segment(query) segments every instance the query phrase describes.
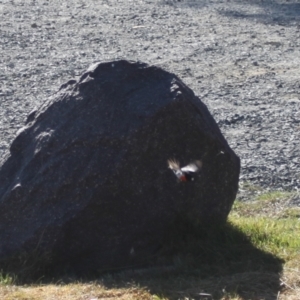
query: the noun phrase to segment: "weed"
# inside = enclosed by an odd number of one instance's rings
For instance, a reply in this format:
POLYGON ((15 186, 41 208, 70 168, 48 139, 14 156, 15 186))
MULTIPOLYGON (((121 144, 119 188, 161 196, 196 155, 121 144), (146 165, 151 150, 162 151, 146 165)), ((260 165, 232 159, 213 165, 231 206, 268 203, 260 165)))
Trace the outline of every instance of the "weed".
POLYGON ((9 285, 13 284, 15 280, 13 276, 9 276, 11 275, 4 273, 1 269, 0 271, 0 285, 9 285))

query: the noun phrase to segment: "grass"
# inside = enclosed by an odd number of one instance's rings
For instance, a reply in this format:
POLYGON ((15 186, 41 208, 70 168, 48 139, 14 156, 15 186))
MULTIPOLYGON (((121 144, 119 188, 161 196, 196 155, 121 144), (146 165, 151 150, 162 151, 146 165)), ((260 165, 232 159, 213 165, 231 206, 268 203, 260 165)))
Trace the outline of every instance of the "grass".
POLYGON ((0 274, 0 285, 10 285, 14 283, 14 281, 13 277, 8 275, 8 274, 3 273, 3 271, 1 271, 0 274))
POLYGON ((283 192, 271 192, 255 195, 253 201, 245 202, 236 201, 230 214, 226 225, 218 228, 203 229, 184 220, 177 224, 176 231, 166 242, 166 247, 162 249, 160 267, 135 270, 128 270, 117 274, 103 275, 97 278, 81 280, 66 277, 53 280, 49 283, 33 283, 26 285, 20 284, 17 279, 0 272, 0 299, 8 300, 71 299, 142 299, 162 300, 189 299, 215 299, 222 300, 277 299, 286 300, 300 299, 300 209, 289 205, 291 199, 297 195, 293 193, 283 192))

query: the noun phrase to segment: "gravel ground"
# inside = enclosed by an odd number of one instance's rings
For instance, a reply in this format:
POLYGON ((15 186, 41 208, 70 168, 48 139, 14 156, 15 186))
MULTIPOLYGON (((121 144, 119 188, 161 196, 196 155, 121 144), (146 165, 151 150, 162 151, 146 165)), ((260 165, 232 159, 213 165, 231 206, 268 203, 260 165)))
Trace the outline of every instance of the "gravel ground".
POLYGON ((300 186, 300 176, 298 170, 300 159, 300 81, 299 77, 300 61, 300 1, 261 0, 196 0, 192 1, 126 0, 73 0, 67 1, 47 0, 0 0, 0 166, 7 156, 10 143, 23 124, 28 113, 56 92, 61 84, 72 78, 79 76, 92 62, 124 58, 141 61, 162 67, 178 75, 208 107, 231 146, 240 157, 242 165, 241 181, 244 186, 257 186, 270 189, 298 190, 300 186))

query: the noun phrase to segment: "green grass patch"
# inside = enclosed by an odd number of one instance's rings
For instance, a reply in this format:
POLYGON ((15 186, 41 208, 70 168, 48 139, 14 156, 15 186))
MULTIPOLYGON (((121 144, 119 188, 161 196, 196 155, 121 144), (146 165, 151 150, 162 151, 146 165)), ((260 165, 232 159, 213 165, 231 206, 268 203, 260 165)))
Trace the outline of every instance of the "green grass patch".
POLYGON ((259 249, 269 252, 285 260, 290 260, 299 256, 300 246, 300 241, 299 237, 300 231, 300 208, 291 206, 289 201, 298 194, 291 192, 286 192, 276 191, 261 194, 257 196, 251 201, 244 202, 236 201, 229 216, 229 221, 240 229, 250 240, 253 245, 259 249))
MULTIPOLYGON (((294 193, 278 192, 256 194, 253 201, 244 202, 236 201, 226 224, 213 227, 202 227, 183 218, 178 219, 174 227, 166 237, 164 246, 159 251, 159 259, 154 261, 152 268, 126 270, 120 273, 99 276, 91 280, 79 280, 71 285, 47 285, 34 284, 29 289, 21 285, 17 288, 12 277, 0 272, 0 299, 9 299, 24 300, 20 295, 25 295, 32 299, 43 299, 45 294, 50 298, 59 296, 65 299, 81 299, 80 297, 119 299, 155 299, 159 300, 192 299, 238 300, 259 299, 300 299, 300 208, 290 206, 290 201, 295 195, 294 193), (9 286, 14 286, 13 292, 8 293, 9 286)), ((54 279, 53 282, 61 282, 65 279, 54 279)))
POLYGON ((256 196, 256 200, 259 201, 276 201, 281 200, 288 199, 296 194, 294 192, 278 191, 271 191, 273 192, 261 193, 260 195, 256 196))
POLYGON ((273 254, 285 260, 289 260, 300 254, 300 240, 299 236, 300 232, 300 221, 296 218, 273 219, 266 217, 242 217, 230 216, 230 221, 245 234, 256 248, 273 254))

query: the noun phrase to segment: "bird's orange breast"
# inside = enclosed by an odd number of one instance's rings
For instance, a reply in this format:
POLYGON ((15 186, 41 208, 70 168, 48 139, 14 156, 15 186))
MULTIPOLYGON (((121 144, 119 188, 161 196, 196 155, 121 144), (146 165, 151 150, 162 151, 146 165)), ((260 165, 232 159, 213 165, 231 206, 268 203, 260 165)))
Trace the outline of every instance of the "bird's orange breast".
POLYGON ((187 179, 185 175, 181 175, 183 176, 180 176, 179 180, 185 182, 187 181, 187 179))

